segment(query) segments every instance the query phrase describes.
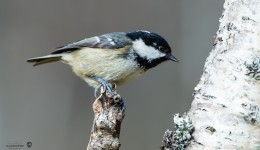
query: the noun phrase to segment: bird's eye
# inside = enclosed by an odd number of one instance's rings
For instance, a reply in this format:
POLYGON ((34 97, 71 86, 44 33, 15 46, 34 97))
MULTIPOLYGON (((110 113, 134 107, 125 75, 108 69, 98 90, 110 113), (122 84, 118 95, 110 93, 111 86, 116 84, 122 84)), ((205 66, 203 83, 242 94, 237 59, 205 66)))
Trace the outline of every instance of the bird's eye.
POLYGON ((163 47, 161 46, 159 46, 159 51, 162 51, 163 49, 163 47))

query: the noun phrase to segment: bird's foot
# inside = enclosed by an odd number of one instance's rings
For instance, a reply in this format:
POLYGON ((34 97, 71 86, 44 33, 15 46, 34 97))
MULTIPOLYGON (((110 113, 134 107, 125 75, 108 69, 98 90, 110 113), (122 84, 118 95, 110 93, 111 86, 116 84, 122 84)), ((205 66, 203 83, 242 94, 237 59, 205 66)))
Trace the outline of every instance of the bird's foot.
POLYGON ((92 78, 100 83, 101 85, 95 88, 95 94, 94 92, 95 97, 97 97, 97 93, 101 86, 103 86, 104 90, 102 90, 102 94, 103 94, 108 91, 110 95, 114 95, 113 91, 113 87, 114 87, 115 87, 115 83, 114 86, 112 86, 112 84, 101 78, 96 76, 92 76, 92 78))

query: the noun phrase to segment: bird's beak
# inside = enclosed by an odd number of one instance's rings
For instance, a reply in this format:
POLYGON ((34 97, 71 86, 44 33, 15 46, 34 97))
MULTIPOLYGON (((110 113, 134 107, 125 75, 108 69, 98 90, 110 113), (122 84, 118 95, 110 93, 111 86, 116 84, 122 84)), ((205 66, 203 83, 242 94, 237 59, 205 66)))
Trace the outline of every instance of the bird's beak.
POLYGON ((173 55, 169 55, 166 57, 170 60, 177 62, 180 61, 173 55))

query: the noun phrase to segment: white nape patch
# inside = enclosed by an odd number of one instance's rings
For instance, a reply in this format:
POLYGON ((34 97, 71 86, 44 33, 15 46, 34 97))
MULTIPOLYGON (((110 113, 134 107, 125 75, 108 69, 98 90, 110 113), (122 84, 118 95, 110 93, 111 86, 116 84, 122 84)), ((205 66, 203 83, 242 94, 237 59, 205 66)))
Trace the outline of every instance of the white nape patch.
POLYGON ((163 53, 151 46, 147 46, 143 41, 144 40, 140 39, 133 42, 133 47, 134 51, 142 57, 143 57, 149 60, 150 61, 157 58, 163 57, 166 55, 163 53))
POLYGON ((100 42, 100 38, 96 36, 94 37, 97 41, 98 44, 100 42))
POLYGON ((149 34, 151 33, 151 32, 144 30, 138 30, 144 32, 145 32, 149 34))

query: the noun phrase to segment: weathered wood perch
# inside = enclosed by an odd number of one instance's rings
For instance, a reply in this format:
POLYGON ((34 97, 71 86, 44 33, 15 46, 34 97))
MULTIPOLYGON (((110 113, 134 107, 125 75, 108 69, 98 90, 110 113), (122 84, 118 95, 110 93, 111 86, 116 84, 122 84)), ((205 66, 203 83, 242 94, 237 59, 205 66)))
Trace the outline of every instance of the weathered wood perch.
POLYGON ((260 0, 226 0, 224 6, 224 10, 220 20, 219 31, 218 29, 212 51, 206 61, 204 71, 199 83, 195 88, 194 97, 190 110, 184 117, 174 117, 176 131, 172 132, 168 130, 164 136, 164 144, 160 149, 167 150, 180 150, 184 149, 191 150, 195 150, 232 149, 243 150, 241 149, 260 150, 260 0))
MULTIPOLYGON (((113 90, 114 95, 111 95, 108 91, 103 94, 102 94, 95 100, 93 104, 94 118, 93 125, 89 142, 87 148, 87 150, 99 150, 103 149, 108 150, 118 150, 120 146, 120 142, 119 140, 121 124, 123 120, 124 116, 124 112, 125 108, 124 103, 122 97, 116 92, 118 91, 113 90)), ((103 91, 103 88, 100 90, 103 91)))

